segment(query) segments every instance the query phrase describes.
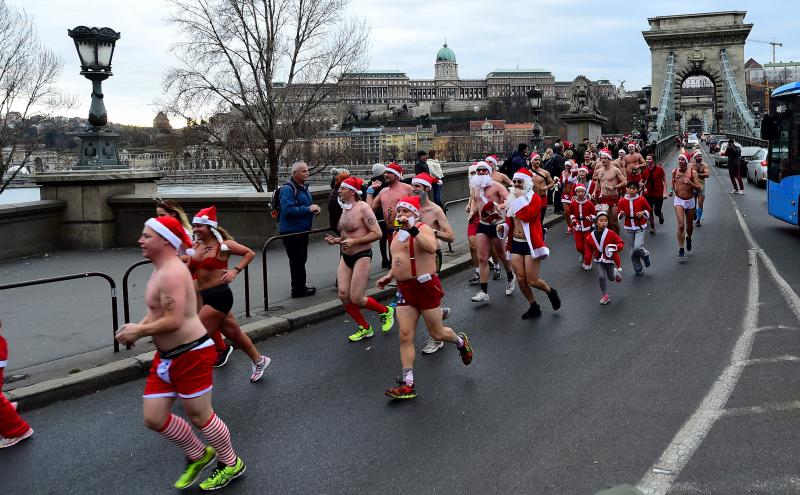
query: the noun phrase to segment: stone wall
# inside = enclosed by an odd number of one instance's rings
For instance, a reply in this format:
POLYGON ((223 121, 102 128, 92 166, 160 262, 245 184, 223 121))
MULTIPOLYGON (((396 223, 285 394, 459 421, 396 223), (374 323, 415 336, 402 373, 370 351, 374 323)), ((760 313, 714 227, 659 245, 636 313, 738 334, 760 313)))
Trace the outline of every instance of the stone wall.
POLYGON ((44 200, 6 205, 0 205, 0 238, 4 241, 0 246, 0 260, 7 260, 57 250, 60 246, 60 238, 63 213, 67 203, 62 200, 44 200))

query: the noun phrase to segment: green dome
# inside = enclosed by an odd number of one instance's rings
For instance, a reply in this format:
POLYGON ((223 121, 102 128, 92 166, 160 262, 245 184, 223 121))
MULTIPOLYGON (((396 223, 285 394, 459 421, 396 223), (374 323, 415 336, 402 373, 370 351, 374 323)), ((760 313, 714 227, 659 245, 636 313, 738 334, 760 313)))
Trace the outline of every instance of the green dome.
POLYGON ((441 61, 456 62, 455 53, 450 49, 446 43, 445 43, 442 48, 438 51, 436 59, 437 62, 441 61))

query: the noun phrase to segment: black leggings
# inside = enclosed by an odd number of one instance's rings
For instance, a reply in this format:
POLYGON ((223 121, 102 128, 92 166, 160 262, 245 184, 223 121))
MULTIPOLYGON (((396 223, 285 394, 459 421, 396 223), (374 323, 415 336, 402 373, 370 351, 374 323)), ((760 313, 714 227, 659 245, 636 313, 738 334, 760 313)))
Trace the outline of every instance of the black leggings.
POLYGON ((233 294, 228 284, 223 284, 200 291, 203 304, 211 307, 216 310, 225 314, 229 313, 231 311, 233 304, 233 294))

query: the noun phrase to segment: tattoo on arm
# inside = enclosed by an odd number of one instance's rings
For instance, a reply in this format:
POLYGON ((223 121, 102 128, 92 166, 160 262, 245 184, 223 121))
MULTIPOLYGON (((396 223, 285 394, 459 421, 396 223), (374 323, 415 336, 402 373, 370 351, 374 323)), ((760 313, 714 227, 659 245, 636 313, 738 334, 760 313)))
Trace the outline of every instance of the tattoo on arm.
POLYGON ((165 296, 162 303, 163 308, 165 312, 171 312, 175 310, 176 304, 174 298, 170 296, 165 296))
POLYGON ((372 217, 368 219, 367 222, 369 225, 373 225, 377 222, 375 218, 372 217))

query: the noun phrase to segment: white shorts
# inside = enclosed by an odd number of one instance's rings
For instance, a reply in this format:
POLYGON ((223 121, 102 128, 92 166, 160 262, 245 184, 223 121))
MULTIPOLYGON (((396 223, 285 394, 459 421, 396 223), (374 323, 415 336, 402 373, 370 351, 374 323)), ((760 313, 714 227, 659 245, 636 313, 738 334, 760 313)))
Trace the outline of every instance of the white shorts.
POLYGON ((696 208, 695 198, 693 197, 689 199, 683 199, 676 196, 674 198, 674 206, 679 206, 685 210, 692 209, 696 208))

